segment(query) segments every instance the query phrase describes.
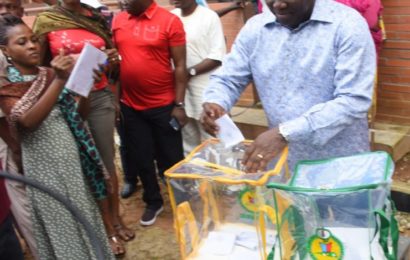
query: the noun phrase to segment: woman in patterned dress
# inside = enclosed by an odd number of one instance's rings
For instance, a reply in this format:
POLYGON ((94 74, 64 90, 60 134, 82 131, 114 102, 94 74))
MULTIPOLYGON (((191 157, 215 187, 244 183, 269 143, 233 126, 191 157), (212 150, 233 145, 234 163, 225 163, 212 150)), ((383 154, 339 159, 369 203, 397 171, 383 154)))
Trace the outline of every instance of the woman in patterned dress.
POLYGON ((75 56, 79 55, 87 42, 95 47, 105 51, 111 65, 109 70, 102 76, 102 80, 96 83, 89 96, 89 108, 87 116, 87 122, 96 145, 105 167, 110 175, 110 185, 111 189, 108 195, 108 209, 103 214, 103 218, 112 248, 115 255, 122 255, 126 252, 121 240, 128 241, 134 238, 134 232, 124 225, 119 214, 119 204, 117 174, 114 162, 114 130, 116 119, 116 115, 119 110, 118 99, 114 94, 111 87, 115 82, 118 66, 120 59, 118 53, 113 44, 111 32, 103 16, 96 10, 85 4, 81 4, 80 0, 62 0, 56 5, 38 15, 33 25, 33 32, 40 37, 41 43, 42 64, 48 66, 51 58, 58 54, 58 50, 62 48, 68 54, 75 56))
MULTIPOLYGON (((37 38, 20 18, 7 14, 0 17, 0 47, 11 65, 7 69, 7 77, 10 83, 0 86, 0 107, 5 112, 12 132, 21 143, 23 168, 26 176, 35 180, 60 193, 77 206, 96 232, 104 246, 104 259, 113 259, 114 257, 110 249, 99 210, 95 200, 102 201, 106 199, 106 189, 102 165, 96 148, 79 115, 76 102, 72 95, 63 88, 74 63, 73 58, 60 53, 51 62, 52 69, 38 67, 40 60, 40 45, 37 38)), ((31 203, 33 226, 40 259, 96 259, 94 252, 89 239, 82 226, 73 217, 65 207, 45 194, 28 186, 28 196, 31 203)))

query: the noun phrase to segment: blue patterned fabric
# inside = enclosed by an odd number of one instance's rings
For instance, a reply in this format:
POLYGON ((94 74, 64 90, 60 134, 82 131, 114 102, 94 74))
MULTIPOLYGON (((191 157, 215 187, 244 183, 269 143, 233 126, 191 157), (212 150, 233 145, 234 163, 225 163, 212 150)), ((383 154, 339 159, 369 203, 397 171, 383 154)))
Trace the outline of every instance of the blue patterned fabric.
POLYGON ((279 125, 288 135, 290 153, 289 162, 292 170, 296 161, 304 159, 318 159, 336 156, 343 156, 369 150, 367 115, 371 102, 376 64, 375 48, 366 22, 355 10, 331 0, 316 0, 311 18, 292 31, 278 23, 273 13, 268 11, 251 18, 242 29, 235 41, 231 53, 226 56, 222 68, 211 77, 210 83, 204 95, 204 101, 218 103, 228 111, 235 104, 244 88, 253 80, 260 97, 271 128, 279 125))
POLYGON ((59 96, 58 104, 65 119, 76 141, 79 152, 82 169, 92 193, 97 200, 102 200, 106 198, 107 194, 107 189, 103 173, 104 167, 100 156, 93 139, 89 131, 81 117, 78 111, 78 107, 77 103, 70 92, 65 88, 59 96))

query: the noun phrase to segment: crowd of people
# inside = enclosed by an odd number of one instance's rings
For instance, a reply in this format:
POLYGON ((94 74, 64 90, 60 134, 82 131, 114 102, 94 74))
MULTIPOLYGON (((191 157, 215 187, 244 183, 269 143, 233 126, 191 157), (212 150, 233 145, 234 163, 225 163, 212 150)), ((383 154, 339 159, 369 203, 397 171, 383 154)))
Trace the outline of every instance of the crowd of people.
MULTIPOLYGON (((124 181, 121 197, 126 198, 135 193, 138 180, 142 183, 145 208, 139 223, 144 226, 152 225, 163 210, 163 201, 158 180, 168 168, 181 160, 195 147, 219 131, 215 120, 229 111, 251 80, 257 89, 271 128, 262 134, 248 147, 243 162, 247 171, 251 173, 265 168, 268 162, 286 146, 290 148, 289 164, 291 168, 296 161, 348 155, 369 150, 367 114, 372 98, 376 67, 376 46, 380 46, 381 32, 377 22, 382 8, 379 1, 341 1, 344 5, 332 0, 267 0, 259 9, 260 13, 249 20, 238 35, 228 55, 220 16, 244 6, 238 2, 216 12, 192 0, 172 0, 175 10, 169 11, 150 0, 122 0, 119 5, 124 9, 109 20, 97 9, 78 0, 47 1, 54 5, 38 15, 31 29, 21 19, 24 13, 20 0, 0 0, 0 110, 0 168, 14 175, 23 175, 57 191, 79 208, 99 237, 104 249, 104 260, 125 255, 124 243, 136 237, 134 231, 124 225, 119 213, 118 175, 114 161, 114 131, 118 132, 121 142, 120 149, 124 181), (87 42, 107 53, 107 63, 94 70, 94 87, 87 98, 78 95, 64 87, 76 60, 87 42)), ((0 179, 0 259, 22 259, 21 249, 12 225, 13 220, 35 259, 96 259, 90 240, 84 229, 64 206, 32 187, 0 179)))

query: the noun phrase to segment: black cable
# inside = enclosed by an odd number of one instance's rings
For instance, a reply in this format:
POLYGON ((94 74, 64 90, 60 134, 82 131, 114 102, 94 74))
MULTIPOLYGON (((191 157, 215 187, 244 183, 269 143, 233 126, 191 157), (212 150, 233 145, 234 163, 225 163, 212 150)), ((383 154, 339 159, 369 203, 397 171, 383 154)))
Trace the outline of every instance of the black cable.
MULTIPOLYGON (((22 183, 33 187, 47 194, 64 205, 77 221, 82 224, 86 232, 90 239, 91 244, 94 249, 97 260, 104 260, 103 246, 98 236, 87 219, 83 216, 80 210, 71 202, 64 197, 59 193, 53 190, 34 180, 28 178, 22 175, 11 175, 4 171, 0 171, 0 177, 1 177, 22 183)), ((69 243, 69 241, 66 242, 69 243)))

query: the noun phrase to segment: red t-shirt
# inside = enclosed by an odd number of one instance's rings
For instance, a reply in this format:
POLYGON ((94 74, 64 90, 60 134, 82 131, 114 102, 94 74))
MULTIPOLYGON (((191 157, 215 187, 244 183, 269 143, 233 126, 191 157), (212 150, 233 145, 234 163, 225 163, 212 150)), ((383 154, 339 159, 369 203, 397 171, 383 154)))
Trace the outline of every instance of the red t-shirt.
MULTIPOLYGON (((105 42, 102 38, 95 34, 84 29, 67 29, 63 30, 53 31, 47 35, 50 48, 52 56, 54 57, 59 54, 59 50, 63 49, 65 54, 80 54, 84 46, 87 42, 91 44, 98 49, 105 48, 105 42)), ((94 90, 100 90, 108 85, 108 81, 107 77, 103 74, 102 80, 94 85, 94 90)))
POLYGON ((144 13, 137 17, 131 15, 126 12, 119 13, 113 20, 113 30, 114 40, 118 50, 122 58, 121 65, 120 79, 121 85, 121 101, 128 106, 136 110, 143 110, 162 106, 170 104, 175 101, 175 91, 173 70, 171 59, 170 47, 185 45, 185 34, 182 23, 179 18, 165 9, 158 6, 154 1, 144 13))
MULTIPOLYGON (((10 202, 7 194, 6 189, 4 185, 4 179, 0 178, 0 224, 3 223, 3 222, 8 215, 10 210, 10 202)), ((2 171, 2 165, 0 160, 0 171, 2 171)))

